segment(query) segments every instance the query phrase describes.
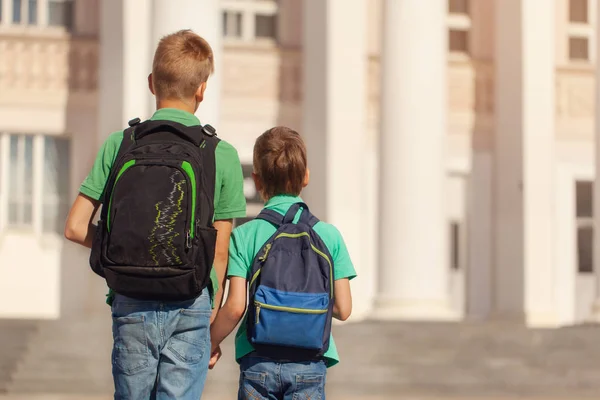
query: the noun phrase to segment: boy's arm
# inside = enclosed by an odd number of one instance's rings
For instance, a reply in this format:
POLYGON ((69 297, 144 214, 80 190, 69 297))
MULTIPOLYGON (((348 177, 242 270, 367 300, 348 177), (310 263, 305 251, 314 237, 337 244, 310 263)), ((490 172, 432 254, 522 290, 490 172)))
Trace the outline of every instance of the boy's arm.
POLYGON ((95 226, 91 223, 101 203, 97 200, 95 200, 90 197, 80 193, 75 200, 71 208, 66 221, 64 233, 65 237, 69 240, 89 248, 91 249, 95 232, 95 226))
POLYGON ((246 310, 247 280, 241 277, 232 276, 230 279, 229 292, 225 303, 218 314, 210 329, 211 341, 212 345, 211 350, 211 355, 220 344, 235 328, 242 318, 246 310))
POLYGON ((219 179, 215 179, 217 186, 215 190, 218 194, 215 206, 214 225, 218 232, 214 265, 215 273, 217 277, 218 287, 214 295, 214 307, 211 319, 211 324, 220 310, 224 292, 228 253, 229 239, 231 234, 233 218, 246 217, 246 202, 243 190, 243 176, 241 164, 236 149, 225 141, 219 141, 215 151, 216 172, 219 179))
POLYGON ((351 314, 352 310, 352 299, 350 285, 348 278, 343 278, 335 281, 334 285, 335 295, 333 311, 333 316, 337 319, 342 321, 346 321, 351 314))
POLYGON ((89 248, 92 247, 93 239, 95 232, 95 226, 91 223, 101 203, 101 197, 113 164, 122 141, 123 131, 111 134, 98 151, 95 161, 90 172, 80 187, 80 191, 71 208, 65 226, 64 235, 69 240, 89 248))
POLYGON ((229 248, 230 237, 233 225, 232 219, 214 221, 214 226, 217 231, 217 238, 214 262, 214 267, 218 280, 219 286, 217 291, 215 294, 215 305, 210 319, 211 323, 215 320, 217 314, 221 307, 224 290, 227 267, 229 248))
POLYGON ((350 317, 352 310, 352 298, 351 293, 350 280, 354 279, 357 275, 345 243, 341 234, 333 225, 328 225, 333 229, 332 234, 336 239, 332 246, 332 254, 334 262, 334 302, 333 317, 344 322, 350 317))

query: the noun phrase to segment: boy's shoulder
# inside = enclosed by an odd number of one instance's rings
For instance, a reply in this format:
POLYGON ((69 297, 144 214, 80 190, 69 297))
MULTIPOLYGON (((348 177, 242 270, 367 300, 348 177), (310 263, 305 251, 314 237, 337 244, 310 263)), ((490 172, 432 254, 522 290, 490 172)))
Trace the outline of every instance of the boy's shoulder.
POLYGON ((329 240, 332 241, 338 241, 342 239, 342 235, 340 231, 334 225, 321 220, 320 220, 313 228, 318 235, 325 241, 329 240))
POLYGON ((217 159, 225 162, 230 161, 234 161, 239 163, 239 157, 237 149, 231 144, 223 139, 219 139, 215 150, 217 159))
POLYGON ((105 140, 103 146, 105 150, 113 150, 117 151, 121 145, 121 144, 123 140, 124 130, 119 130, 121 131, 116 131, 110 134, 105 140))

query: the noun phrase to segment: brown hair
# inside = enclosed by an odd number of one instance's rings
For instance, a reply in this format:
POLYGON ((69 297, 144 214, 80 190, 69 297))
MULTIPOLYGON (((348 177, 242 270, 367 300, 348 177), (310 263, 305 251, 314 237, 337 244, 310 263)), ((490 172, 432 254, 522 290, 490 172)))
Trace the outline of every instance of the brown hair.
POLYGON ((214 60, 212 48, 207 41, 190 30, 180 30, 161 39, 155 52, 152 69, 152 76, 154 88, 157 97, 168 99, 186 99, 194 96, 201 84, 207 81, 209 76, 214 72, 214 60))
POLYGON ((307 154, 305 145, 300 135, 295 131, 286 127, 278 126, 268 130, 258 137, 255 143, 253 157, 254 172, 261 180, 263 186, 261 194, 265 200, 274 196, 284 194, 298 196, 302 190, 307 167, 307 154))

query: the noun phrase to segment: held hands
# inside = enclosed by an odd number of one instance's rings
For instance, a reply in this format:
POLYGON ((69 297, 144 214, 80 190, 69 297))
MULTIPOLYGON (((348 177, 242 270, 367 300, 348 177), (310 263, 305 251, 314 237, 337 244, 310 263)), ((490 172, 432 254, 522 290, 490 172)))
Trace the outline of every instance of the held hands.
POLYGON ((209 363, 209 369, 213 369, 217 362, 221 357, 222 356, 222 352, 220 346, 220 345, 215 346, 213 345, 211 349, 211 357, 209 363))

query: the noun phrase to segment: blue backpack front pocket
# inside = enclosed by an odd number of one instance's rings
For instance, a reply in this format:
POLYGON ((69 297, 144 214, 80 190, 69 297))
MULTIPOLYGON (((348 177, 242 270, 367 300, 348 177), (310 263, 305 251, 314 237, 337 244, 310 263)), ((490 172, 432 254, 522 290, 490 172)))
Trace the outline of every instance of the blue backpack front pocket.
POLYGON ((260 284, 254 296, 255 320, 254 330, 251 339, 252 343, 303 348, 313 350, 320 350, 323 346, 323 338, 326 325, 329 302, 329 295, 325 293, 304 293, 284 292, 260 284))

